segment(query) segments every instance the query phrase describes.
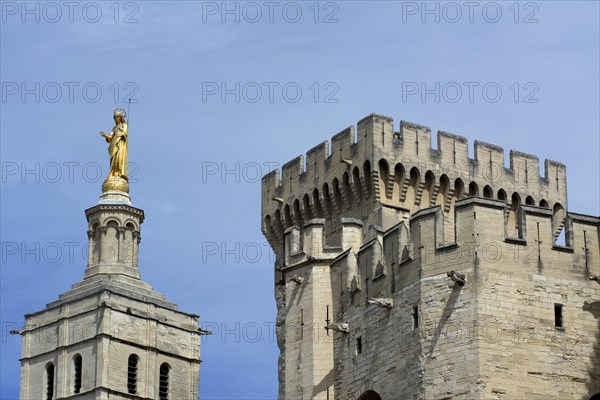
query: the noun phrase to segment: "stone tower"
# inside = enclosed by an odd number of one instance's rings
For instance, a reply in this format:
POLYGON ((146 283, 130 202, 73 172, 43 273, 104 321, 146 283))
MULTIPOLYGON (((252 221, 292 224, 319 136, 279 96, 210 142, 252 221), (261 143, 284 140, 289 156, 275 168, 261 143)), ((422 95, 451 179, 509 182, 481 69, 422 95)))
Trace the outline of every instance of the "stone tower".
POLYGON ((107 187, 106 182, 99 203, 85 212, 88 221, 89 257, 83 280, 73 285, 72 289, 60 295, 58 300, 49 303, 43 310, 25 315, 25 328, 22 332, 22 346, 20 396, 22 400, 87 399, 122 399, 191 400, 199 398, 200 336, 198 315, 183 312, 140 278, 138 266, 138 249, 144 214, 143 210, 132 206, 128 192, 107 187))
POLYGON ((395 400, 400 399, 589 399, 600 391, 600 285, 599 217, 567 212, 566 168, 563 164, 546 159, 541 177, 538 157, 511 150, 508 169, 505 165, 503 148, 475 141, 473 160, 468 157, 466 138, 441 131, 437 133, 437 149, 432 149, 430 128, 402 121, 397 132, 390 117, 372 114, 334 136, 313 149, 262 178, 262 230, 275 253, 275 295, 277 303, 277 336, 280 349, 279 368, 279 399, 395 400))

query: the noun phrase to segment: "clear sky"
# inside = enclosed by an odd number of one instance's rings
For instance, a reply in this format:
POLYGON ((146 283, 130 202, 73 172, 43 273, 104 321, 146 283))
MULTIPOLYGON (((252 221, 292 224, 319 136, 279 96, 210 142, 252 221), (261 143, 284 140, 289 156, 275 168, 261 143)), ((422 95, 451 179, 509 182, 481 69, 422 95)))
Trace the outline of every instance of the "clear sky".
POLYGON ((374 111, 394 118, 396 130, 401 119, 468 137, 471 146, 475 139, 503 146, 507 164, 509 148, 522 151, 567 164, 569 211, 599 215, 599 3, 595 1, 485 2, 402 2, 398 1, 280 2, 112 1, 57 3, 2 1, 1 42, 1 261, 1 400, 18 398, 20 337, 6 334, 22 324, 25 313, 39 310, 83 277, 87 239, 84 210, 96 204, 108 167, 106 144, 97 132, 112 129, 112 110, 131 98, 129 159, 133 205, 145 210, 140 256, 141 277, 186 311, 200 314, 203 327, 216 332, 202 342, 201 393, 203 399, 275 399, 277 391, 277 344, 274 337, 273 259, 260 229, 260 177, 374 111))

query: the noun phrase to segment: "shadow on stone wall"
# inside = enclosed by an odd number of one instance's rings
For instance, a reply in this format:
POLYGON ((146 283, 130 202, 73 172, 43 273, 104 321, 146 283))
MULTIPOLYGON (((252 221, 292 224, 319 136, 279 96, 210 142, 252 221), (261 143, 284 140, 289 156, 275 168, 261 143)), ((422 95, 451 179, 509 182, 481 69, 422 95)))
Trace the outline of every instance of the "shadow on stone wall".
MULTIPOLYGON (((328 388, 332 387, 334 382, 334 371, 332 368, 323 379, 318 384, 313 387, 313 396, 316 396, 321 393, 327 393, 327 392, 328 388)), ((329 395, 327 394, 327 398, 329 398, 329 395)))
POLYGON ((446 323, 451 316, 455 308, 456 303, 459 296, 461 292, 462 287, 458 286, 455 286, 452 291, 444 308, 443 313, 434 333, 434 337, 432 338, 429 353, 430 358, 433 353, 446 323))
POLYGON ((598 322, 598 330, 599 334, 595 343, 593 346, 594 350, 591 356, 591 366, 589 370, 589 378, 587 386, 589 395, 581 400, 600 400, 600 301, 589 302, 585 301, 582 310, 585 311, 590 312, 598 322))

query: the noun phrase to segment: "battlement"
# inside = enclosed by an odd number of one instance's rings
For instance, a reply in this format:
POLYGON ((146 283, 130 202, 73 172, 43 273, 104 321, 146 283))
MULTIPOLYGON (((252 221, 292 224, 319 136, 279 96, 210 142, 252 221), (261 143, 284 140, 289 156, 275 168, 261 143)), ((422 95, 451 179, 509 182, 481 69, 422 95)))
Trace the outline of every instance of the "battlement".
MULTIPOLYGON (((301 155, 284 164, 281 171, 275 169, 263 177, 263 192, 268 190, 274 193, 283 189, 283 193, 294 193, 294 189, 301 186, 295 180, 301 177, 303 181, 309 181, 313 178, 327 178, 329 174, 338 170, 332 161, 365 159, 382 157, 391 165, 404 160, 439 170, 446 168, 456 172, 468 172, 474 166, 478 171, 470 174, 492 183, 505 175, 520 183, 539 183, 564 178, 565 164, 551 160, 545 160, 544 176, 539 175, 539 160, 537 156, 514 150, 509 151, 509 167, 505 168, 503 147, 475 140, 474 145, 474 159, 468 157, 468 141, 465 137, 440 130, 437 133, 437 149, 431 148, 431 128, 402 120, 399 131, 394 131, 392 118, 374 113, 358 121, 356 130, 353 125, 331 137, 331 151, 329 151, 329 142, 325 141, 307 151, 306 157, 301 155), (563 169, 553 172, 549 167, 563 169)), ((530 192, 534 193, 539 189, 532 187, 530 192)), ((368 160, 375 165, 374 160, 368 160)))
POLYGON ((263 232, 269 237, 273 225, 279 239, 283 239, 283 230, 295 224, 301 226, 305 220, 314 218, 339 219, 340 217, 353 216, 367 202, 373 210, 373 204, 414 212, 438 204, 446 214, 452 212, 454 202, 468 196, 502 200, 516 211, 520 204, 534 205, 550 209, 567 210, 566 169, 564 164, 550 160, 544 160, 544 176, 539 175, 539 157, 513 150, 509 151, 509 167, 505 167, 504 151, 502 147, 478 141, 474 142, 474 159, 468 157, 468 142, 465 137, 443 131, 437 131, 437 149, 431 148, 431 131, 428 127, 405 121, 400 122, 399 131, 395 131, 393 118, 376 114, 372 114, 333 136, 330 143, 325 141, 309 150, 305 156, 299 156, 284 164, 281 170, 274 170, 262 178, 262 206, 263 232))

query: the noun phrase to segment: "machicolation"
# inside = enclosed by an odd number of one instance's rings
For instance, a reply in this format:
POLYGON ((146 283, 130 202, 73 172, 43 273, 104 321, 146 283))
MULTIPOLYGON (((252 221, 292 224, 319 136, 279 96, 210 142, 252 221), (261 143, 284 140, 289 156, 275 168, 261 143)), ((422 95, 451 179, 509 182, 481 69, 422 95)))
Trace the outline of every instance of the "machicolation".
POLYGON ((539 175, 539 157, 513 150, 509 154, 509 168, 505 167, 504 152, 501 147, 478 141, 474 142, 474 159, 468 158, 467 138, 442 131, 437 132, 437 150, 431 147, 431 130, 427 127, 404 121, 400 121, 400 130, 395 132, 392 118, 372 113, 358 122, 356 130, 352 125, 331 138, 331 153, 329 142, 325 141, 309 150, 305 157, 299 156, 283 165, 281 174, 277 169, 262 178, 262 208, 263 232, 274 244, 282 239, 284 230, 293 225, 301 225, 314 217, 338 220, 363 201, 379 202, 383 205, 411 212, 439 204, 446 214, 452 210, 454 201, 473 196, 505 201, 510 224, 509 236, 519 237, 517 211, 521 204, 540 207, 552 210, 555 238, 561 233, 567 208, 566 169, 564 164, 550 160, 544 161, 544 176, 539 175))

